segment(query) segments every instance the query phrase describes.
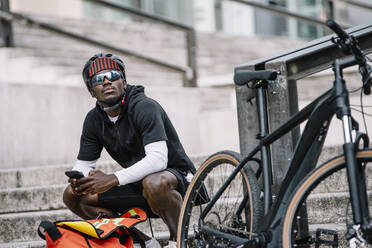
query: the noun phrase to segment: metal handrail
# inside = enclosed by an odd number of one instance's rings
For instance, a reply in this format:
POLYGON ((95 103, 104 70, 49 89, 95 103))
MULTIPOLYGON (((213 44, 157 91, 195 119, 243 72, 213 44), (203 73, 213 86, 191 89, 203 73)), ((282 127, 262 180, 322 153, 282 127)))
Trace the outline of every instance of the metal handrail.
MULTIPOLYGON (((324 21, 322 20, 303 15, 295 13, 296 12, 289 11, 285 8, 277 6, 278 7, 273 7, 266 4, 262 4, 254 1, 248 0, 228 0, 231 1, 236 2, 265 10, 281 15, 288 17, 293 17, 300 20, 313 24, 325 27, 327 27, 324 21)), ((347 28, 350 26, 344 25, 342 25, 342 28, 347 28)))
POLYGON ((114 10, 123 12, 153 21, 158 22, 183 31, 186 32, 187 54, 187 64, 192 70, 192 77, 189 82, 187 86, 191 86, 193 87, 197 86, 197 57, 196 52, 197 54, 196 43, 196 36, 194 28, 190 26, 181 23, 173 20, 170 20, 161 16, 147 13, 138 9, 117 4, 104 0, 82 0, 84 1, 93 3, 101 5, 105 7, 110 8, 114 10))
POLYGON ((193 78, 193 74, 191 68, 169 63, 164 61, 141 54, 127 49, 125 49, 103 42, 88 38, 83 36, 63 29, 54 25, 34 20, 34 19, 24 15, 18 13, 5 11, 0 10, 0 19, 3 20, 10 21, 8 22, 14 21, 24 25, 34 26, 35 27, 53 32, 63 35, 76 40, 82 41, 86 43, 108 49, 115 52, 132 56, 142 60, 162 66, 179 72, 184 73, 184 86, 188 86, 191 84, 189 83, 193 78))
POLYGON ((154 21, 160 22, 167 25, 180 29, 185 30, 189 30, 193 29, 192 27, 176 21, 170 20, 161 16, 148 13, 138 9, 131 7, 121 5, 117 4, 104 0, 84 0, 82 1, 91 2, 97 4, 99 4, 105 7, 111 8, 115 10, 129 13, 143 18, 150 19, 154 21))

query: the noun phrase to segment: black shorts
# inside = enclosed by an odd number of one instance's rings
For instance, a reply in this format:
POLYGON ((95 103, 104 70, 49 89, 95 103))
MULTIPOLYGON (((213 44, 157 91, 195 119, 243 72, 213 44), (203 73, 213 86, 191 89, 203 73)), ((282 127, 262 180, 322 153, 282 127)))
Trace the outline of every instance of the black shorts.
MULTIPOLYGON (((136 207, 143 208, 141 209, 145 210, 150 218, 158 218, 159 216, 152 212, 150 207, 145 199, 142 194, 143 187, 142 186, 142 181, 138 181, 133 183, 122 186, 116 186, 105 192, 101 194, 98 194, 98 200, 99 206, 112 210, 120 214, 131 208, 136 207)), ((183 199, 184 196, 189 183, 186 179, 186 173, 182 171, 175 169, 171 168, 167 168, 166 171, 168 171, 175 175, 178 181, 177 190, 181 195, 183 199)))

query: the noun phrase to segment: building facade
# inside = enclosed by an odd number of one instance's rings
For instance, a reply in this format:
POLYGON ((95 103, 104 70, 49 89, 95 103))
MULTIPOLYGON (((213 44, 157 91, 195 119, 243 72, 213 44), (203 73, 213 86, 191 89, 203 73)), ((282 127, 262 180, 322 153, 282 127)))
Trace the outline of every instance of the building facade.
MULTIPOLYGON (((280 16, 274 13, 230 0, 196 0, 192 1, 182 0, 109 0, 110 2, 139 9, 145 12, 162 16, 169 19, 195 27, 197 31, 210 32, 222 32, 230 34, 247 35, 251 36, 258 35, 270 36, 275 35, 296 38, 312 39, 323 36, 329 32, 325 27, 298 20, 291 17, 280 16)), ((282 8, 292 12, 324 21, 328 18, 333 18, 346 26, 351 26, 372 23, 372 9, 349 4, 343 0, 259 0, 255 1, 273 7, 282 8)), ((73 0, 34 0, 30 1, 20 0, 11 0, 11 10, 37 14, 43 14, 81 18, 100 18, 104 20, 113 20, 129 18, 136 18, 127 14, 100 6, 87 1, 73 0)), ((352 0, 371 7, 370 0, 352 0)))

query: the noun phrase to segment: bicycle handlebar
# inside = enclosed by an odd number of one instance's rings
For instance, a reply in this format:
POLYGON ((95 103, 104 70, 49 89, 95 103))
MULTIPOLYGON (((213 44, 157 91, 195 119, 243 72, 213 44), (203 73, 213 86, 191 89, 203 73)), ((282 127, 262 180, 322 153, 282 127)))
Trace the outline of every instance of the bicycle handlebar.
POLYGON ((329 19, 326 21, 326 25, 336 33, 340 38, 344 40, 345 39, 349 38, 349 36, 336 22, 331 19, 329 19))
POLYGON ((348 34, 333 20, 330 19, 326 21, 326 25, 333 31, 336 33, 339 38, 338 40, 332 39, 339 47, 339 48, 343 50, 345 54, 353 54, 356 60, 359 65, 359 71, 362 76, 363 84, 363 88, 364 94, 369 95, 371 92, 371 82, 372 80, 370 76, 371 72, 371 67, 367 63, 364 55, 359 46, 357 41, 354 36, 348 34))

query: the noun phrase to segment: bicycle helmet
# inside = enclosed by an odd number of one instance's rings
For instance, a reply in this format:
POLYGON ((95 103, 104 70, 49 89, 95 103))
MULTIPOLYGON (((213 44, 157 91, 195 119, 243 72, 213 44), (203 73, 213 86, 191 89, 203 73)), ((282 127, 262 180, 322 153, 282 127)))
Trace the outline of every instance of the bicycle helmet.
POLYGON ((123 77, 124 81, 126 79, 125 72, 125 66, 122 60, 116 56, 112 54, 108 53, 97 53, 87 61, 83 69, 82 74, 84 82, 89 91, 91 91, 92 90, 91 79, 94 75, 100 71, 110 69, 114 69, 118 70, 122 72, 123 77))
MULTIPOLYGON (((122 60, 116 56, 109 53, 108 54, 104 53, 97 53, 87 61, 83 69, 82 74, 84 82, 89 91, 92 92, 92 87, 91 80, 94 75, 99 72, 105 70, 119 70, 122 74, 122 79, 124 80, 126 79, 125 72, 125 66, 122 60)), ((101 108, 105 111, 114 110, 121 106, 124 102, 125 88, 123 94, 115 100, 115 102, 105 103, 109 105, 108 107, 104 107, 102 102, 98 101, 97 102, 101 108)))

